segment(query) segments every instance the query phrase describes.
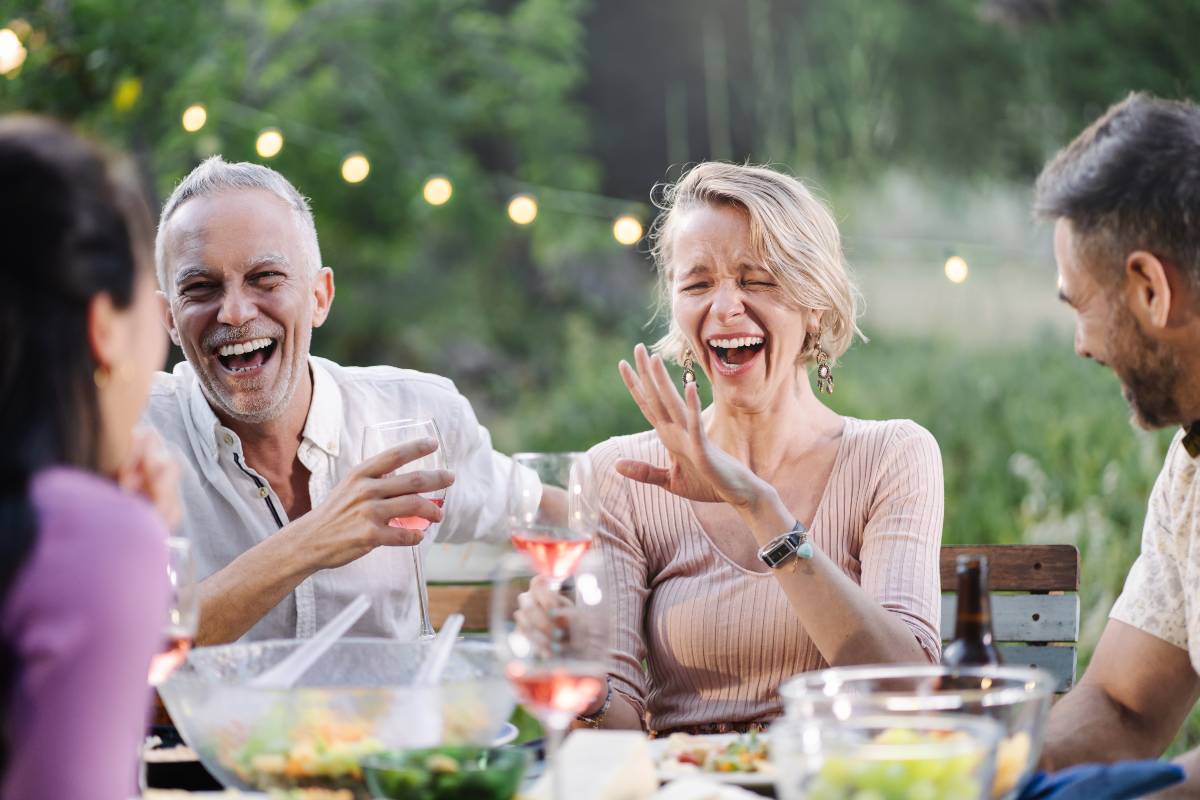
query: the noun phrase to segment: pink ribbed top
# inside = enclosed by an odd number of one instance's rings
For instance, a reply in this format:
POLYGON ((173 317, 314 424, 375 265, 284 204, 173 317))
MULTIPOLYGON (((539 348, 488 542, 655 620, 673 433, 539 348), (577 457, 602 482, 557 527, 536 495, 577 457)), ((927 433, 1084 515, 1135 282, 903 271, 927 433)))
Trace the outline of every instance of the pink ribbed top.
MULTIPOLYGON (((611 674, 613 689, 627 696, 644 712, 651 730, 662 731, 701 725, 766 721, 782 712, 776 689, 793 674, 828 666, 805 631, 773 574, 746 570, 718 550, 700 524, 690 503, 664 490, 624 479, 613 468, 620 457, 666 466, 668 455, 653 431, 608 440, 590 450, 600 481, 604 523, 595 547, 604 557, 615 600, 615 655, 611 674)), ((933 659, 940 653, 940 589, 939 560, 943 515, 943 484, 940 452, 931 434, 910 420, 870 421, 847 418, 830 478, 810 527, 812 542, 884 607, 899 615, 933 659)))

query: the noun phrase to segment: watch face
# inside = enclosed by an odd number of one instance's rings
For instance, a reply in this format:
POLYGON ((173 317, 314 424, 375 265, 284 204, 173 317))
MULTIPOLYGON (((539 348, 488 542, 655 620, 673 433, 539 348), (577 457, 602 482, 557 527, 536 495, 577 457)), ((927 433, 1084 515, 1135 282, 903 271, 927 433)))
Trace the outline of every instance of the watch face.
POLYGON ((796 552, 794 550, 785 539, 771 544, 770 546, 762 551, 760 555, 761 560, 770 568, 774 569, 784 562, 796 552))

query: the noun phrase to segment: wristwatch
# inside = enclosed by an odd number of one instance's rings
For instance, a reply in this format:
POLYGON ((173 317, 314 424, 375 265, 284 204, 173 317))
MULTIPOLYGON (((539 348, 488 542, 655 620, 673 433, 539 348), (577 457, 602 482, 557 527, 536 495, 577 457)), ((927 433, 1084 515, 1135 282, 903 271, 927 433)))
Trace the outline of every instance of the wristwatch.
POLYGON ((776 570, 793 565, 799 559, 811 559, 814 554, 813 546, 808 537, 808 530, 801 522, 797 521, 791 530, 774 538, 758 550, 758 557, 768 568, 776 570))

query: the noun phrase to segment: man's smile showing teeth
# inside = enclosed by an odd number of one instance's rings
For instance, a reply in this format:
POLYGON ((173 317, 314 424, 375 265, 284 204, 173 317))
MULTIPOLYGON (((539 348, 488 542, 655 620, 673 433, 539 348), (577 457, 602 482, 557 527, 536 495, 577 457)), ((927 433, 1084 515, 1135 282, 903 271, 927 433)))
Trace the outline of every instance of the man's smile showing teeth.
POLYGON ((276 349, 276 340, 269 338, 258 338, 251 341, 228 344, 217 349, 216 354, 220 363, 229 373, 244 373, 257 370, 270 360, 276 349))
POLYGON ((712 337, 707 340, 707 344, 717 358, 720 372, 730 375, 740 373, 754 359, 763 348, 765 341, 764 337, 757 335, 741 335, 732 337, 712 337))
POLYGON ((268 338, 262 338, 243 343, 236 343, 223 346, 218 351, 218 355, 223 357, 233 355, 238 355, 264 348, 272 344, 273 340, 268 338))

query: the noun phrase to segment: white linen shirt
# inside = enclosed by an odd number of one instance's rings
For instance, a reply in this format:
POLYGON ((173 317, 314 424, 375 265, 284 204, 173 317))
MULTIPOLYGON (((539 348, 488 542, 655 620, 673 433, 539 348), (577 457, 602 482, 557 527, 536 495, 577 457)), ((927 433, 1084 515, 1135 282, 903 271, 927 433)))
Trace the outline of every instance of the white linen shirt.
POLYGON ((1187 652, 1194 670, 1200 675, 1200 482, 1197 478, 1198 462, 1185 445, 1191 435, 1182 430, 1172 441, 1148 503, 1140 554, 1128 574, 1123 591, 1110 611, 1110 618, 1126 623, 1187 652))
MULTIPOLYGON (((488 431, 478 423, 471 407, 450 380, 434 375, 390 367, 343 367, 323 358, 309 357, 314 390, 297 457, 308 470, 311 505, 315 509, 360 461, 365 426, 394 419, 431 418, 437 422, 456 481, 447 492, 444 521, 430 530, 437 542, 466 542, 481 539, 505 540, 505 503, 511 460, 493 450, 488 431)), ((212 412, 191 365, 181 361, 170 374, 157 374, 143 420, 162 435, 182 465, 180 490, 184 513, 180 533, 191 540, 200 581, 216 572, 290 522, 273 487, 245 463, 240 439, 212 412)), ((379 547, 353 562, 337 568, 318 571, 306 579, 243 636, 242 640, 309 637, 363 591, 373 604, 351 630, 351 634, 408 639, 417 636, 419 615, 411 550, 407 547, 379 547)))

